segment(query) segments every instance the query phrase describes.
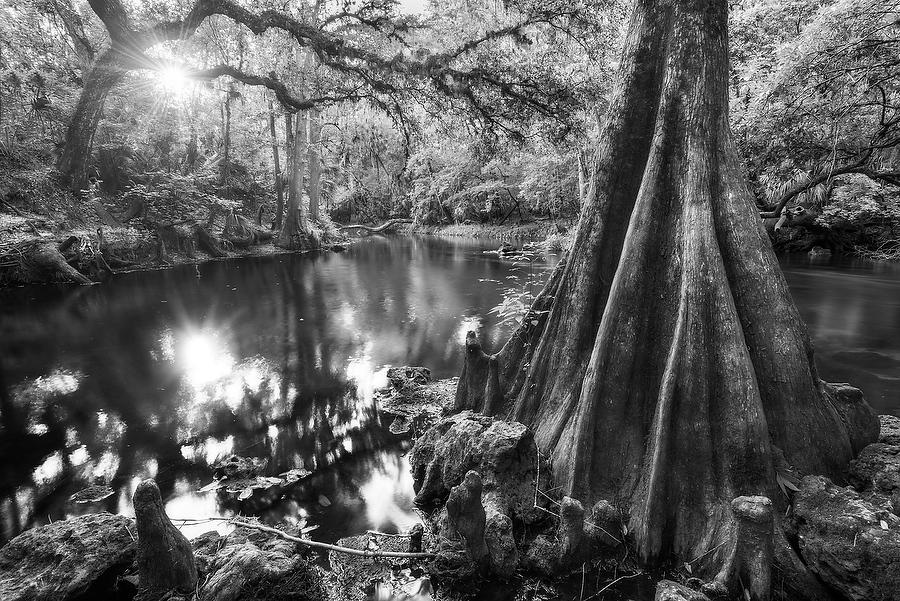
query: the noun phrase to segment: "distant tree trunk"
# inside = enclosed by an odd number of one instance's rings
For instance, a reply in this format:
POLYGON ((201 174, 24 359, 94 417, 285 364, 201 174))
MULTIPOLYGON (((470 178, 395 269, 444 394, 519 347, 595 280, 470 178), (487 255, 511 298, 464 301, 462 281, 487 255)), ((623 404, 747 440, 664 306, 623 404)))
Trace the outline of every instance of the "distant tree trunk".
POLYGON ((221 174, 220 178, 222 184, 226 184, 230 166, 231 129, 231 104, 234 93, 230 85, 225 98, 223 115, 224 145, 224 155, 222 163, 221 174))
MULTIPOLYGON (((487 364, 476 339, 472 338, 457 393, 457 406, 488 410, 532 426, 539 448, 551 455, 555 483, 586 504, 605 498, 628 513, 630 533, 644 562, 660 563, 674 556, 691 561, 696 574, 724 582, 734 592, 735 519, 730 502, 740 495, 764 495, 782 504, 774 469, 781 455, 801 473, 823 473, 839 480, 854 452, 878 434, 877 420, 865 403, 841 403, 834 391, 819 381, 807 332, 797 311, 742 176, 728 121, 728 71, 727 2, 723 0, 637 0, 573 246, 509 341, 487 364), (844 410, 854 412, 863 428, 853 428, 841 417, 844 410)), ((777 561, 785 574, 799 565, 779 525, 776 532, 777 561)), ((794 598, 815 598, 816 592, 797 585, 794 598)))
POLYGON ((283 174, 281 170, 278 144, 276 130, 276 126, 274 104, 270 99, 268 103, 269 115, 269 127, 272 150, 273 154, 276 196, 276 201, 275 216, 273 226, 273 230, 280 231, 282 225, 284 208, 284 196, 282 182, 283 178, 283 174))
POLYGON ((106 50, 98 58, 84 80, 84 87, 76 105, 57 164, 62 181, 72 189, 83 189, 87 183, 87 167, 91 153, 94 135, 100 120, 106 99, 111 90, 122 81, 128 71, 119 65, 115 50, 106 50))
POLYGON ((319 212, 321 175, 320 138, 322 129, 320 115, 317 110, 308 110, 309 124, 309 142, 308 151, 309 173, 308 191, 309 199, 309 220, 318 220, 319 212))
POLYGON ((277 245, 284 248, 295 249, 303 248, 305 242, 304 238, 305 228, 301 206, 302 200, 305 160, 307 152, 307 120, 303 114, 296 114, 294 120, 294 127, 291 154, 289 189, 287 208, 284 222, 277 241, 277 245))
POLYGON ((198 156, 199 149, 198 144, 198 134, 196 128, 192 125, 191 130, 190 138, 186 148, 185 160, 182 174, 186 175, 190 173, 194 170, 198 156))

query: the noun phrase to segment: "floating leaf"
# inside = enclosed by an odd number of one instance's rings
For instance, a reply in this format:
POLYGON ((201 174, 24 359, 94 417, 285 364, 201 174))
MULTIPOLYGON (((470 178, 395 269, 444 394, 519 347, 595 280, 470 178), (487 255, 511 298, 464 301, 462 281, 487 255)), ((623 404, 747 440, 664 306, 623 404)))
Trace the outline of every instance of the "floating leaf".
POLYGON ((302 468, 296 468, 280 474, 281 478, 283 478, 287 484, 292 484, 301 479, 311 475, 312 472, 306 469, 302 468))
POLYGON ((218 489, 222 484, 217 480, 213 480, 212 482, 202 487, 198 492, 203 493, 212 491, 218 489))
POLYGON ((889 528, 887 522, 884 520, 880 520, 880 525, 883 530, 888 530, 889 528))
POLYGON ((69 500, 75 503, 82 504, 96 502, 112 496, 115 492, 113 489, 105 485, 93 485, 82 490, 70 496, 69 500))
POLYGON ((248 486, 242 490, 238 496, 238 500, 244 500, 252 497, 253 493, 253 486, 248 486))
POLYGON ((332 504, 330 500, 327 496, 323 495, 319 495, 318 499, 318 503, 322 506, 324 507, 328 507, 332 504))
POLYGON ((686 562, 683 564, 685 569, 688 573, 688 574, 692 574, 692 569, 691 564, 686 562))

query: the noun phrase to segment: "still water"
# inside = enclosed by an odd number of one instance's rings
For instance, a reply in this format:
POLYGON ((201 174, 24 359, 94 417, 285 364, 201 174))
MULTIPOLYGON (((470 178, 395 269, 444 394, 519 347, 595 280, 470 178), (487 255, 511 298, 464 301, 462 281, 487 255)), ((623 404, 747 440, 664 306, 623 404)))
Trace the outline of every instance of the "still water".
MULTIPOLYGON (((390 432, 373 399, 373 391, 386 384, 385 368, 396 365, 424 365, 439 379, 457 374, 466 330, 476 328, 494 349, 507 337, 512 326, 489 311, 511 295, 536 287, 556 262, 554 255, 519 264, 484 252, 497 242, 439 238, 369 237, 344 252, 244 259, 120 276, 103 285, 86 288, 43 286, 0 291, 0 542, 24 528, 99 508, 130 514, 130 497, 141 478, 156 477, 173 518, 198 518, 254 512, 267 521, 314 524, 313 538, 329 541, 371 529, 397 532, 418 520, 412 505, 412 482, 405 456, 410 440, 390 432), (214 492, 199 492, 212 478, 212 463, 233 454, 266 459, 265 474, 276 475, 299 467, 313 472, 276 504, 260 506, 226 502, 214 492), (92 484, 110 485, 115 493, 97 505, 73 505, 68 496, 92 484)), ((900 413, 900 266, 811 263, 806 257, 785 261, 787 277, 816 343, 823 378, 850 382, 862 388, 880 412, 900 413)), ((189 537, 217 526, 208 523, 184 526, 189 537)))

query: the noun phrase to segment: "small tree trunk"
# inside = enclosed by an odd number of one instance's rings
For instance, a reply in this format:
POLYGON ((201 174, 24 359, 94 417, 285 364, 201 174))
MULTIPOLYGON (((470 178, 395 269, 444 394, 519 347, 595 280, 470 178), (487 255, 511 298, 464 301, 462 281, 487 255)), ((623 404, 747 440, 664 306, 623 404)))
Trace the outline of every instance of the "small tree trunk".
POLYGON ((228 88, 224 103, 224 154, 221 171, 221 183, 226 185, 230 167, 231 128, 231 106, 232 98, 234 93, 231 87, 228 88))
POLYGON ((309 199, 309 220, 318 220, 319 214, 320 191, 321 177, 321 160, 319 151, 320 145, 320 138, 322 130, 320 116, 317 110, 308 110, 309 124, 309 144, 308 151, 309 173, 308 191, 309 199))
POLYGON ((87 167, 91 152, 94 135, 100 120, 105 102, 109 93, 124 77, 127 71, 118 64, 115 50, 106 50, 98 58, 85 79, 83 88, 67 131, 62 150, 57 161, 57 167, 63 182, 71 188, 77 190, 83 189, 87 183, 87 167))
POLYGON ((275 181, 276 197, 275 217, 272 228, 279 232, 282 225, 284 206, 284 197, 282 183, 283 176, 280 165, 280 160, 276 129, 275 114, 273 102, 271 100, 268 102, 269 114, 269 127, 271 143, 273 155, 275 181))

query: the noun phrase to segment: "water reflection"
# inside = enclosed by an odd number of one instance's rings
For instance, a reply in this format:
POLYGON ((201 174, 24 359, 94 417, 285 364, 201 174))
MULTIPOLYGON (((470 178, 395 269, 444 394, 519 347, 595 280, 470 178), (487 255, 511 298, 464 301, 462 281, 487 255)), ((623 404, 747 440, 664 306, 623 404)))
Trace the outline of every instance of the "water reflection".
MULTIPOLYGON (((410 473, 402 455, 410 442, 390 433, 374 406, 373 391, 386 383, 387 365, 426 364, 439 377, 454 375, 459 364, 459 332, 478 324, 489 340, 505 337, 486 312, 501 299, 496 282, 508 274, 511 265, 481 251, 491 243, 373 238, 341 255, 274 257, 201 266, 199 280, 191 268, 121 276, 100 288, 31 287, 0 292, 0 513, 3 539, 36 524, 99 508, 128 514, 135 485, 144 477, 156 477, 170 514, 181 519, 255 512, 270 521, 309 521, 320 526, 313 536, 327 541, 372 528, 393 531, 413 522, 410 473), (212 480, 212 463, 233 453, 266 459, 267 476, 302 467, 315 473, 276 499, 227 500, 198 490, 212 480), (92 484, 108 484, 116 493, 92 506, 67 503, 68 496, 92 484)), ((550 262, 531 269, 547 270, 550 262)))
POLYGON ((849 382, 863 390, 869 400, 880 412, 900 415, 900 264, 880 263, 834 258, 785 257, 783 265, 795 299, 814 341, 821 376, 829 381, 849 382))
MULTIPOLYGON (((519 266, 482 251, 494 243, 457 240, 372 237, 345 253, 266 258, 206 264, 196 279, 193 267, 121 276, 100 287, 34 287, 0 291, 0 538, 5 539, 26 527, 99 508, 130 514, 130 498, 140 478, 156 477, 171 515, 182 519, 253 512, 268 521, 318 524, 313 536, 326 541, 372 529, 395 531, 414 521, 409 470, 403 455, 410 442, 391 433, 377 412, 372 392, 384 384, 389 365, 425 365, 439 378, 457 374, 465 332, 475 327, 494 346, 509 336, 490 309, 502 301, 500 286, 544 277, 556 259, 519 266), (267 460, 267 476, 302 468, 314 473, 272 499, 263 494, 240 502, 197 491, 212 480, 212 463, 233 453, 267 460), (109 485, 116 493, 93 505, 71 505, 68 496, 92 484, 109 485)), ((862 264, 815 264, 791 258, 785 264, 788 280, 815 341, 823 378, 859 385, 881 412, 900 410, 900 267, 862 264)), ((191 533, 227 524, 183 524, 191 533)))

